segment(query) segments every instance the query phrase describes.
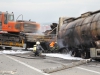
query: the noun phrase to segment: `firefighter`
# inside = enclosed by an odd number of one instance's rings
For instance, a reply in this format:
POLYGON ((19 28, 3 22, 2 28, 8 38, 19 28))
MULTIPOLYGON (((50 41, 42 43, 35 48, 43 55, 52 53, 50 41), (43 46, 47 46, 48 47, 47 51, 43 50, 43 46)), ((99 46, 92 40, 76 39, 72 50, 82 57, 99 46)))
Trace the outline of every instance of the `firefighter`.
POLYGON ((50 46, 50 51, 53 52, 57 52, 59 48, 58 47, 57 42, 51 42, 49 46, 50 46))
POLYGON ((50 46, 50 50, 52 53, 55 48, 55 42, 53 42, 55 41, 51 42, 49 46, 50 46))
POLYGON ((55 43, 56 42, 51 42, 50 45, 50 47, 54 47, 55 43))
POLYGON ((59 48, 57 43, 56 41, 54 47, 56 48, 54 49, 56 53, 57 51, 58 53, 59 48))
POLYGON ((43 48, 41 46, 39 40, 38 42, 37 40, 36 45, 34 45, 33 50, 35 56, 41 56, 41 54, 43 50, 43 48))

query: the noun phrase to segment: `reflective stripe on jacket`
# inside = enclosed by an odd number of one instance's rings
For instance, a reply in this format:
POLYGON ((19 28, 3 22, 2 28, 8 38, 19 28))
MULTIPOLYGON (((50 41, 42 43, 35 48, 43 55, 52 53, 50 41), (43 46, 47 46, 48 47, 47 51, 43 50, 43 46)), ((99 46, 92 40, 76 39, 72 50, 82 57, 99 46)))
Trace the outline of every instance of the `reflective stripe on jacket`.
POLYGON ((37 47, 35 45, 33 48, 33 52, 35 52, 37 47))

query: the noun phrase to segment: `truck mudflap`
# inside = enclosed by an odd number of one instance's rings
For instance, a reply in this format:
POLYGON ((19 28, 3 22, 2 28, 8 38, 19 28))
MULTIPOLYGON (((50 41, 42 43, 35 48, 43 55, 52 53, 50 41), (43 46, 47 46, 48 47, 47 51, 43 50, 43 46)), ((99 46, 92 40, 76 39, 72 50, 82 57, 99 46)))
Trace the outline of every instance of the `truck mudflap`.
POLYGON ((90 48, 90 57, 92 58, 94 58, 97 59, 95 58, 100 59, 100 49, 92 48, 90 48))

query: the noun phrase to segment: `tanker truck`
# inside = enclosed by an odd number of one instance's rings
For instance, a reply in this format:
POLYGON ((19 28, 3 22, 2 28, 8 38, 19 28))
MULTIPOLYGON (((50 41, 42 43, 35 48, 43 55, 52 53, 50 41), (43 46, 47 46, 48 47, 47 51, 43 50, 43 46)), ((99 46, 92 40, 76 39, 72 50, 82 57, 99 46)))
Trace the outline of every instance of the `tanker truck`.
POLYGON ((59 19, 59 24, 57 28, 57 43, 59 47, 61 50, 66 49, 66 51, 70 51, 72 56, 76 57, 77 56, 83 58, 91 58, 89 57, 96 59, 100 59, 100 10, 92 12, 88 12, 81 14, 82 15, 76 18, 74 17, 67 18, 61 17, 59 19))

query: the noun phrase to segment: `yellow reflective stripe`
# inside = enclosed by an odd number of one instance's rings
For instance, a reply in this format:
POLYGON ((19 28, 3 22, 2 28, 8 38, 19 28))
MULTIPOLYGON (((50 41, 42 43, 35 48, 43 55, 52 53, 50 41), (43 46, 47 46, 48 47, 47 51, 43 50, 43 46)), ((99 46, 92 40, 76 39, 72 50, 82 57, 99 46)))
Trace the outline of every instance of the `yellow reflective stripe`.
POLYGON ((33 47, 33 51, 36 51, 36 47, 33 47))

